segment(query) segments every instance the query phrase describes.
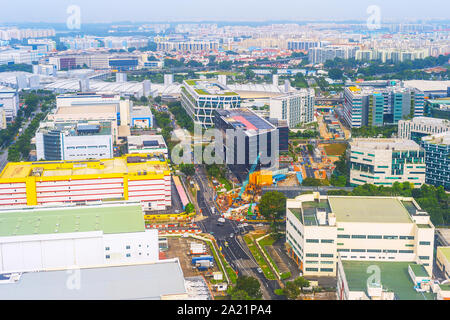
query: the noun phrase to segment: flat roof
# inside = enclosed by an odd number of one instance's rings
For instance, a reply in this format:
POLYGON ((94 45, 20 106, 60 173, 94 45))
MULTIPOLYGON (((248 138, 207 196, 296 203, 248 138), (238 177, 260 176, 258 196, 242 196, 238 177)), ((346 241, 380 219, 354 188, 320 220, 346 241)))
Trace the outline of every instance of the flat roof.
POLYGON ((450 262, 450 247, 437 247, 437 251, 439 251, 443 254, 446 259, 446 260, 450 262))
POLYGON ((86 175, 101 175, 116 174, 141 175, 145 171, 145 175, 158 174, 169 174, 169 168, 166 161, 162 161, 158 158, 147 158, 148 154, 134 154, 115 158, 98 160, 62 161, 45 161, 8 163, 0 175, 0 183, 2 179, 25 178, 32 175, 36 176, 36 179, 50 177, 60 177, 69 176, 73 178, 79 177, 86 178, 86 175), (128 163, 129 157, 141 157, 143 162, 135 163, 128 163))
POLYGON ((401 223, 412 223, 412 221, 407 210, 397 198, 369 197, 338 197, 328 196, 328 200, 331 208, 331 212, 335 213, 337 222, 350 222, 401 223))
POLYGON ((221 118, 236 129, 255 130, 268 130, 276 128, 269 122, 257 115, 249 109, 239 108, 240 109, 218 110, 215 111, 221 116, 221 118))
POLYGON ((232 96, 238 96, 237 92, 232 91, 225 85, 220 83, 216 80, 200 79, 192 79, 183 81, 196 92, 199 96, 206 95, 232 96))
POLYGON ((421 148, 417 143, 411 140, 406 139, 386 138, 375 139, 371 138, 354 138, 350 143, 351 148, 363 148, 371 150, 420 150, 421 148))
POLYGON ((112 105, 97 105, 93 106, 86 103, 86 105, 68 106, 58 107, 54 115, 70 115, 101 114, 117 114, 117 109, 116 105, 110 104, 112 105))
POLYGON ((80 232, 101 231, 106 234, 140 232, 145 231, 145 224, 141 205, 121 203, 116 205, 96 205, 86 206, 49 208, 35 207, 0 211, 0 237, 31 235, 80 232))
POLYGON ((23 273, 18 282, 8 283, 0 283, 0 300, 87 300, 133 300, 137 299, 152 300, 158 300, 165 295, 187 295, 184 278, 178 259, 169 259, 150 264, 143 264, 112 266, 80 269, 79 287, 75 290, 67 285, 68 270, 23 273))
POLYGON ((369 275, 367 272, 368 268, 372 266, 376 266, 380 268, 380 281, 383 288, 394 292, 397 298, 401 300, 430 300, 434 299, 434 295, 431 293, 424 293, 416 292, 414 288, 414 284, 408 272, 408 266, 410 265, 416 270, 415 266, 422 267, 413 262, 389 262, 367 261, 357 261, 343 260, 342 263, 344 269, 345 275, 350 291, 362 291, 367 292, 367 282, 369 275))

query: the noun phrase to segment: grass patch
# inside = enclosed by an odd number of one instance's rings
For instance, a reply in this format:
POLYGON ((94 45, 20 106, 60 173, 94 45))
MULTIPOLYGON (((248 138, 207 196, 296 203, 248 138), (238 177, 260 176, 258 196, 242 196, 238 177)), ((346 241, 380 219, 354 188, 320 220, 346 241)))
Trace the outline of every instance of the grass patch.
POLYGON ((280 271, 278 267, 269 253, 266 248, 266 246, 272 246, 275 241, 275 239, 271 236, 269 236, 259 241, 259 245, 261 246, 264 251, 264 252, 269 259, 269 261, 274 268, 279 274, 280 272, 280 271))
POLYGON ((323 146, 324 149, 328 156, 341 156, 346 150, 346 144, 328 144, 323 146))
POLYGON ((229 265, 226 261, 224 257, 219 252, 219 258, 216 254, 214 250, 213 245, 210 241, 207 242, 216 261, 216 264, 220 260, 225 269, 224 271, 220 263, 218 263, 218 266, 220 270, 223 274, 227 273, 228 276, 231 283, 235 284, 237 279, 237 276, 234 270, 229 265))
POLYGON ((267 263, 262 253, 256 245, 253 240, 249 235, 245 235, 244 239, 249 249, 259 266, 262 270, 267 279, 272 280, 276 280, 276 277, 269 265, 267 263))

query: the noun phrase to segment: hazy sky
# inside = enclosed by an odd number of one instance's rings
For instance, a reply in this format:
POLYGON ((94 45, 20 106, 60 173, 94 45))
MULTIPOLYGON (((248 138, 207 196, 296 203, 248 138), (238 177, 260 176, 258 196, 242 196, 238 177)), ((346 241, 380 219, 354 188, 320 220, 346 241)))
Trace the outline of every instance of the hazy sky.
POLYGON ((81 9, 81 22, 143 21, 212 20, 232 21, 293 20, 317 19, 328 20, 338 20, 349 19, 366 20, 368 16, 366 10, 371 4, 380 6, 382 20, 391 19, 426 19, 435 18, 450 19, 450 1, 445 0, 284 0, 1 0, 0 23, 5 22, 65 22, 68 16, 66 10, 69 5, 78 5, 81 9))

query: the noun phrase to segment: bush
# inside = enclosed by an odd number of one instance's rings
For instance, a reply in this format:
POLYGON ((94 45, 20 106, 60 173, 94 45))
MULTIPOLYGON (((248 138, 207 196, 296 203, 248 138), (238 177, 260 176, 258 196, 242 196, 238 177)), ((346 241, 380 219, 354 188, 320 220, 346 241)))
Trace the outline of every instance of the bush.
POLYGON ((285 280, 290 278, 291 276, 291 272, 284 272, 286 273, 282 273, 280 277, 281 277, 282 280, 285 280))

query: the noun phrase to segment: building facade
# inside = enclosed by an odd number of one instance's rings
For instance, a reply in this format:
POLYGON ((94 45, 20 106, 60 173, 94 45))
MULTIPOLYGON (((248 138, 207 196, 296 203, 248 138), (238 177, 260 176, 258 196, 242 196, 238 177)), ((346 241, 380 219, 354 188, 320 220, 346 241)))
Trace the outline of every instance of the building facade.
POLYGON ((450 131, 450 120, 441 119, 425 117, 415 117, 410 120, 400 120, 398 124, 398 137, 404 139, 410 139, 420 144, 421 139, 426 136, 431 135, 437 134, 450 131))
POLYGON ((299 91, 290 93, 276 97, 270 98, 270 118, 287 121, 289 127, 294 129, 297 125, 309 123, 314 121, 315 89, 302 89, 299 91))
POLYGON ((0 235, 0 273, 44 271, 73 268, 81 268, 104 265, 104 266, 128 263, 151 263, 159 260, 158 232, 156 229, 146 230, 142 207, 139 202, 118 202, 111 204, 100 204, 84 206, 68 206, 1 209, 2 218, 11 223, 3 226, 0 235))
POLYGON ((41 126, 36 135, 36 152, 38 160, 76 160, 99 159, 107 159, 113 157, 113 148, 114 140, 111 128, 111 122, 80 122, 59 123, 49 122, 44 122, 44 126, 41 126))
POLYGON ((372 139, 358 138, 350 142, 350 184, 354 185, 373 184, 379 186, 392 186, 394 182, 410 182, 416 187, 421 186, 425 181, 425 151, 418 144, 413 141, 404 139, 372 139))
POLYGON ((428 274, 432 275, 434 238, 434 227, 430 220, 429 215, 420 208, 413 198, 391 197, 360 197, 338 196, 323 196, 318 193, 297 196, 295 199, 287 199, 286 238, 289 252, 305 276, 336 276, 336 269, 339 255, 341 260, 358 261, 413 261, 424 266, 428 274))
POLYGON ((214 126, 213 115, 214 110, 223 110, 239 108, 240 107, 241 99, 239 95, 216 81, 200 80, 184 80, 181 89, 181 104, 189 116, 193 119, 194 123, 199 125, 203 128, 208 128, 214 126))
POLYGON ((442 186, 447 190, 450 190, 450 131, 449 131, 429 136, 423 137, 421 141, 421 145, 425 151, 426 177, 426 183, 437 187, 442 186))
POLYGON ((151 157, 146 154, 134 154, 110 159, 75 161, 52 161, 8 163, 0 175, 0 206, 7 206, 26 205, 31 206, 38 205, 76 203, 86 203, 110 200, 128 200, 141 201, 149 210, 163 210, 171 205, 171 197, 170 170, 167 163, 163 157, 151 157))

